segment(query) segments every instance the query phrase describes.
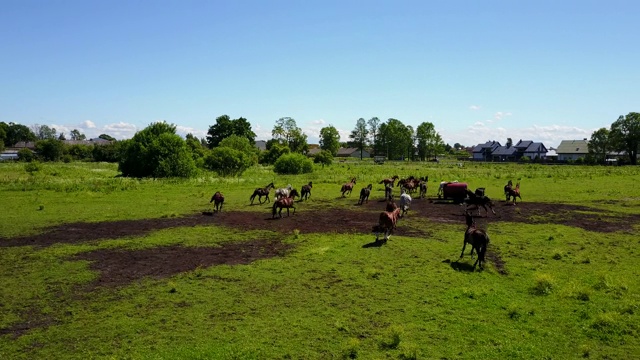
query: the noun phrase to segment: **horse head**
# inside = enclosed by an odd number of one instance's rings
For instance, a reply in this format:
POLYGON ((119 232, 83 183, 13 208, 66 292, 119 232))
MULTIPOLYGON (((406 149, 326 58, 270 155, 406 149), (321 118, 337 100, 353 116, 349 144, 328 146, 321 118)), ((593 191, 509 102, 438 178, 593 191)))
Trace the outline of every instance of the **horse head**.
POLYGON ((297 196, 299 197, 300 196, 297 190, 295 189, 291 189, 290 194, 289 192, 289 197, 292 198, 296 197, 297 196))
POLYGON ((389 212, 393 212, 394 210, 399 209, 396 203, 392 200, 391 200, 387 202, 386 206, 385 211, 389 212))
POLYGON ((370 190, 372 190, 372 184, 369 184, 366 188, 370 190))
POLYGON ((272 182, 266 186, 265 189, 268 190, 275 187, 273 182, 272 182))

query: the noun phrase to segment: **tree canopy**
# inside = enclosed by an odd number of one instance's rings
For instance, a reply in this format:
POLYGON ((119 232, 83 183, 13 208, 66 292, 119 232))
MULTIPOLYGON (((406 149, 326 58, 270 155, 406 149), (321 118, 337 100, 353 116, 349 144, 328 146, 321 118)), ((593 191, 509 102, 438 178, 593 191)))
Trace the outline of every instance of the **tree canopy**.
POLYGON ((356 123, 356 125, 354 129, 349 136, 354 147, 360 151, 360 157, 362 161, 363 155, 363 151, 367 144, 367 138, 369 131, 367 128, 367 124, 364 118, 359 118, 356 123))
POLYGON ((21 142, 35 141, 37 139, 36 136, 30 128, 24 125, 16 124, 12 122, 6 123, 2 122, 4 123, 0 123, 4 129, 6 134, 4 140, 4 144, 8 147, 13 147, 16 143, 21 142))
POLYGON ((611 126, 610 133, 610 138, 612 145, 612 147, 618 151, 624 151, 626 152, 630 162, 633 166, 637 164, 637 159, 638 149, 640 145, 640 113, 634 112, 630 112, 625 116, 621 115, 611 126))
POLYGON ((424 160, 433 158, 443 151, 445 146, 441 136, 437 133, 433 124, 429 122, 423 122, 418 126, 416 130, 417 150, 419 159, 424 161, 424 160))
POLYGON ((183 139, 175 133, 177 126, 163 122, 157 122, 151 124, 146 128, 136 133, 131 140, 123 142, 124 149, 119 164, 119 168, 123 176, 140 177, 190 177, 197 171, 190 151, 183 139))
POLYGON ((282 143, 287 145, 292 152, 306 154, 308 150, 307 135, 302 132, 302 129, 297 126, 295 119, 288 117, 284 117, 277 120, 272 132, 273 138, 282 143))
POLYGON ((81 133, 79 130, 75 129, 70 132, 70 134, 71 140, 82 141, 80 140, 85 140, 86 138, 85 134, 81 133))
POLYGON ((241 117, 233 120, 227 115, 223 115, 216 118, 216 124, 210 126, 208 131, 207 142, 210 148, 214 148, 218 146, 222 140, 232 135, 235 135, 247 138, 251 144, 254 144, 256 135, 251 129, 251 125, 246 118, 241 117))
POLYGON ((606 128, 600 128, 592 133, 588 146, 588 150, 593 159, 597 163, 604 163, 607 154, 611 149, 610 135, 610 131, 606 128))
POLYGON ((320 131, 320 140, 319 138, 320 145, 320 149, 328 151, 334 156, 338 154, 337 153, 340 147, 340 136, 338 130, 334 126, 330 125, 330 126, 322 128, 320 131))
POLYGON ((399 120, 391 118, 385 123, 380 124, 376 138, 376 148, 382 153, 386 154, 388 159, 404 159, 408 157, 411 158, 413 148, 412 129, 406 126, 399 120))

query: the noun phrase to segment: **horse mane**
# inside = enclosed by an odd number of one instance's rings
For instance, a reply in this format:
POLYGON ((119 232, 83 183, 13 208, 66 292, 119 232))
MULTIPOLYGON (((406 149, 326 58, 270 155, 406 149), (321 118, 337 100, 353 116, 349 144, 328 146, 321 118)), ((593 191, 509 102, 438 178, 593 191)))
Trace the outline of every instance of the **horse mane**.
POLYGON ((372 189, 372 184, 369 184, 366 188, 370 190, 372 189))

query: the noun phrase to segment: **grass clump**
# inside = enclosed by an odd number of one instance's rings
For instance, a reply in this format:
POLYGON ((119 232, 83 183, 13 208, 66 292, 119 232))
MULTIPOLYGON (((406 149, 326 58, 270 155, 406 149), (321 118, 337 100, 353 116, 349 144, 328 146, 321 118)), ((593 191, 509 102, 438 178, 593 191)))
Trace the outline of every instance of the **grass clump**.
POLYGON ((549 295, 555 287, 554 280, 552 276, 548 274, 536 274, 534 281, 534 285, 531 292, 535 295, 543 296, 544 295, 549 295))
POLYGON ((358 352, 361 345, 360 346, 360 342, 361 341, 356 338, 350 338, 345 345, 343 350, 342 353, 342 358, 345 359, 354 359, 358 358, 358 352))
POLYGON ((396 349, 399 347, 404 331, 401 327, 397 326, 393 326, 388 329, 386 333, 382 339, 380 344, 380 348, 388 350, 391 349, 396 349))

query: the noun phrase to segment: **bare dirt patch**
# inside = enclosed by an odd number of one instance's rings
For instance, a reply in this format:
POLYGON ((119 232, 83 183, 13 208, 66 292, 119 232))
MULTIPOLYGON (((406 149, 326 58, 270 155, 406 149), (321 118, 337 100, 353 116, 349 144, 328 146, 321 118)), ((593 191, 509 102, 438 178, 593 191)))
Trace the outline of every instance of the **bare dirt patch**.
POLYGON ((158 279, 172 276, 179 273, 192 271, 200 267, 207 267, 215 265, 229 265, 248 264, 257 260, 280 256, 284 256, 292 246, 273 239, 269 240, 262 239, 250 241, 227 243, 219 247, 194 247, 170 246, 139 250, 108 249, 94 251, 77 255, 73 260, 90 260, 90 268, 100 273, 99 277, 92 285, 111 287, 125 285, 138 280, 149 277, 158 279))
MULTIPOLYGON (((39 246, 44 247, 59 243, 79 243, 103 239, 115 239, 125 237, 142 236, 153 231, 171 228, 213 225, 219 225, 241 230, 268 230, 281 233, 289 233, 295 229, 303 233, 371 233, 371 227, 377 223, 378 215, 384 208, 384 202, 371 201, 367 204, 345 208, 330 209, 327 203, 325 208, 309 210, 304 203, 298 203, 296 214, 280 219, 272 219, 270 210, 266 208, 262 212, 234 211, 224 211, 207 217, 199 213, 183 217, 149 219, 91 223, 72 223, 46 228, 41 234, 10 238, 0 238, 0 247, 27 246, 39 246)), ((565 204, 531 203, 524 202, 514 206, 499 201, 496 205, 497 216, 490 214, 486 217, 482 209, 482 219, 478 222, 487 223, 502 221, 536 224, 551 223, 582 228, 586 230, 598 232, 632 231, 633 225, 640 221, 640 215, 634 215, 613 213, 590 207, 565 204)), ((429 233, 421 229, 421 220, 425 219, 434 222, 465 225, 461 206, 434 202, 424 199, 415 199, 408 217, 400 221, 395 235, 415 237, 429 237, 429 233)))

